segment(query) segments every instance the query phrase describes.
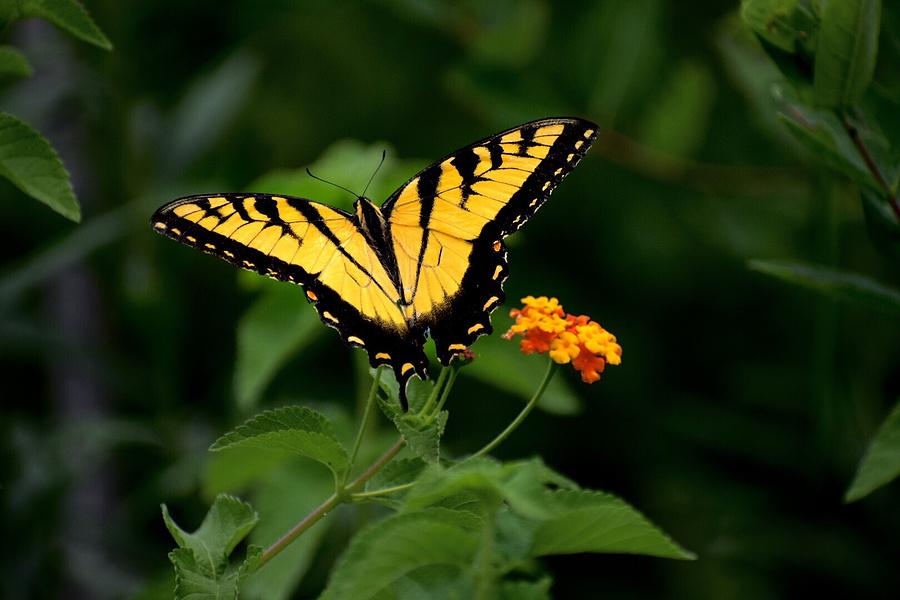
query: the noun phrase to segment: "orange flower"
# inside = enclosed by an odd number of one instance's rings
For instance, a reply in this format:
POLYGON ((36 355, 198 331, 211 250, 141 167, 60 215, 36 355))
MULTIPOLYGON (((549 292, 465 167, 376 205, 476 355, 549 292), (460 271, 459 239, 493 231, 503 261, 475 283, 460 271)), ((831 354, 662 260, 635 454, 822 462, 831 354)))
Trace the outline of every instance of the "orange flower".
POLYGON ((559 364, 570 364, 581 373, 583 382, 592 383, 599 379, 607 364, 617 365, 621 363, 622 348, 616 341, 616 337, 585 315, 575 316, 566 314, 556 298, 526 296, 522 301, 522 309, 513 309, 510 314, 515 318, 515 322, 503 337, 510 340, 516 335, 521 335, 520 349, 524 354, 548 353, 552 360, 559 364))

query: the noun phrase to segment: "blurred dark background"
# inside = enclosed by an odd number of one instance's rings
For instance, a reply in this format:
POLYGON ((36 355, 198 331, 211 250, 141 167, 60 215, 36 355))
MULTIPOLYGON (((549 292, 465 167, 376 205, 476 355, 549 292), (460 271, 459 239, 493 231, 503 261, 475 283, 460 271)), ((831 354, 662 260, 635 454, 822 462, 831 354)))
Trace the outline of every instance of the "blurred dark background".
MULTIPOLYGON (((165 596, 172 577, 166 555, 172 544, 158 512, 165 501, 185 526, 196 527, 215 490, 230 488, 264 506, 264 490, 286 506, 288 523, 304 513, 269 481, 229 486, 205 449, 214 438, 258 408, 296 401, 351 415, 367 376, 360 359, 322 326, 288 345, 276 370, 246 393, 254 349, 241 350, 236 330, 266 300, 312 316, 298 289, 267 283, 153 234, 146 221, 155 208, 178 195, 222 190, 305 191, 300 168, 315 163, 336 183, 361 188, 385 148, 394 160, 375 200, 423 165, 473 140, 531 119, 562 114, 589 117, 602 127, 597 145, 531 224, 511 239, 508 305, 524 294, 556 295, 570 312, 589 314, 620 338, 625 362, 588 387, 568 370, 555 398, 496 452, 503 459, 539 454, 553 467, 583 485, 621 495, 700 558, 692 563, 626 556, 570 556, 548 560, 556 597, 693 598, 895 597, 900 587, 900 489, 895 483, 852 505, 841 501, 865 445, 900 393, 900 323, 892 318, 785 286, 746 269, 748 259, 797 259, 850 268, 898 285, 900 270, 872 249, 854 186, 812 165, 777 122, 769 90, 778 75, 738 21, 737 0, 678 2, 660 0, 544 1, 191 2, 94 0, 84 3, 116 48, 110 53, 82 44, 40 20, 17 23, 3 35, 32 61, 34 77, 0 88, 0 108, 27 120, 54 143, 71 173, 85 218, 74 226, 1 181, 0 346, 0 488, 5 598, 165 596)), ((522 405, 516 390, 489 381, 474 368, 463 373, 453 395, 445 446, 450 453, 472 452, 506 424, 522 405)), ((353 527, 347 523, 324 534, 282 595, 314 596, 353 527)), ((900 10, 886 1, 875 93, 898 101, 900 10)), ((505 352, 510 369, 539 369, 540 359, 505 352)), ((482 338, 473 349, 486 357, 503 343, 482 338)), ((313 186, 323 200, 338 202, 340 192, 313 186)), ((894 113, 887 135, 900 140, 900 116, 894 113)), ((498 330, 505 328, 507 307, 493 315, 498 330)))

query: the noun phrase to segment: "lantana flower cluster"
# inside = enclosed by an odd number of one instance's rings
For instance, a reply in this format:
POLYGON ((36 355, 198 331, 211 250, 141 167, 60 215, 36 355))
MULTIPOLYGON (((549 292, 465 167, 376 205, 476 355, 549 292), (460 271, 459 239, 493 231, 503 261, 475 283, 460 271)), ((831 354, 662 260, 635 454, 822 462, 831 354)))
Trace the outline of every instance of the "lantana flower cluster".
POLYGON ((510 339, 517 335, 521 335, 520 348, 523 354, 548 353, 551 359, 558 364, 571 364, 580 373, 584 383, 593 383, 599 379, 607 364, 617 365, 621 363, 622 348, 616 341, 616 337, 587 316, 566 314, 557 298, 544 296, 536 297, 528 296, 521 299, 522 309, 513 309, 510 314, 516 320, 504 337, 510 339))

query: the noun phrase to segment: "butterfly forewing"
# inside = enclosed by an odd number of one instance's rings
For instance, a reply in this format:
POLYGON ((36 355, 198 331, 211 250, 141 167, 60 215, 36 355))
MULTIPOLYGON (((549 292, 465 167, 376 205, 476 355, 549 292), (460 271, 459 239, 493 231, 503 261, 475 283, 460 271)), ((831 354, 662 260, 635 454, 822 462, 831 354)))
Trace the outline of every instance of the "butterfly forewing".
POLYGON ((412 364, 417 372, 424 375, 426 363, 421 348, 425 338, 421 332, 412 331, 399 305, 399 293, 380 260, 351 215, 325 205, 298 198, 265 194, 236 194, 230 193, 187 197, 177 200, 159 209, 151 220, 153 227, 164 235, 222 258, 235 265, 277 279, 304 285, 308 299, 313 302, 323 322, 338 330, 344 340, 353 345, 367 348, 373 365, 391 364, 399 371, 405 364, 412 364))
POLYGON ((560 118, 535 121, 484 139, 454 153, 423 170, 392 195, 382 208, 389 222, 393 247, 402 283, 406 317, 409 321, 427 324, 436 343, 439 358, 446 364, 453 355, 464 350, 479 336, 491 332, 489 313, 504 302, 502 285, 507 275, 506 252, 502 240, 520 227, 538 210, 561 180, 575 167, 596 137, 597 125, 584 120, 560 118))

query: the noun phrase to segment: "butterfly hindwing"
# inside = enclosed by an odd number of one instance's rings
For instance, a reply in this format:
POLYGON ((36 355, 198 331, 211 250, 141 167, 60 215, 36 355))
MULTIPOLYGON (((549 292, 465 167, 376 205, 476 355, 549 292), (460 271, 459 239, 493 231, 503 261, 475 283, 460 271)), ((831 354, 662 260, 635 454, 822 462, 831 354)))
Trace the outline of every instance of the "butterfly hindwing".
POLYGON ((439 360, 445 364, 480 336, 491 332, 489 313, 504 302, 502 286, 507 274, 506 253, 502 240, 522 226, 543 204, 558 184, 582 158, 596 137, 597 125, 584 120, 560 118, 534 121, 487 138, 455 152, 420 172, 394 193, 381 208, 390 225, 391 240, 402 285, 400 290, 406 317, 410 322, 426 324, 436 342, 439 360))
POLYGON ((360 230, 352 216, 326 205, 288 196, 227 193, 181 198, 160 208, 150 220, 154 229, 173 239, 220 257, 237 266, 280 280, 302 285, 323 322, 337 330, 346 343, 367 349, 371 365, 390 364, 405 381, 414 371, 424 376, 427 361, 423 352, 424 331, 410 326, 398 306, 399 293, 381 261, 360 230))

